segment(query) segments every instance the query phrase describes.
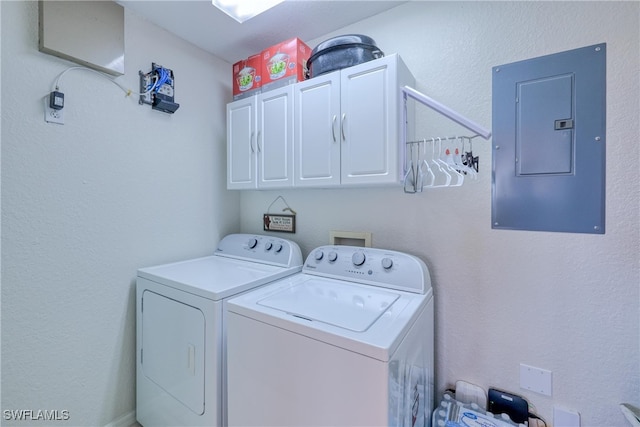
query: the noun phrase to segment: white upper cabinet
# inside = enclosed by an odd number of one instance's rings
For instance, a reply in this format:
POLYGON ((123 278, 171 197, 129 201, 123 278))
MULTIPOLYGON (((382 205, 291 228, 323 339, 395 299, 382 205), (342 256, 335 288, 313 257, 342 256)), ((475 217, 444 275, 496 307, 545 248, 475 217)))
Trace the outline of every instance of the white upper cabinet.
POLYGON ((233 102, 227 107, 228 123, 228 189, 260 188, 358 186, 398 184, 401 180, 402 169, 401 158, 405 147, 399 147, 403 103, 400 88, 405 85, 414 86, 415 80, 398 55, 393 55, 323 75, 282 88, 264 92, 252 98, 233 102), (246 104, 253 105, 253 114, 247 110, 246 104))
POLYGON ((294 182, 295 186, 338 186, 341 180, 340 169, 341 145, 342 138, 340 124, 340 71, 336 71, 297 84, 295 90, 295 178, 294 182))
POLYGON ((258 123, 257 149, 258 169, 258 188, 276 188, 291 187, 293 183, 293 135, 294 131, 293 116, 294 112, 293 101, 293 85, 284 87, 263 93, 257 96, 258 100, 258 113, 257 117, 258 123))
POLYGON ((227 104, 227 189, 249 189, 256 188, 256 137, 257 115, 257 96, 246 98, 227 104))
POLYGON ((284 87, 233 102, 227 105, 227 162, 228 166, 227 177, 227 189, 281 188, 293 186, 293 85, 284 87))
POLYGON ((399 140, 401 129, 401 86, 414 84, 413 79, 405 65, 396 54, 384 58, 341 70, 341 184, 347 185, 394 184, 399 182, 401 173, 399 140))

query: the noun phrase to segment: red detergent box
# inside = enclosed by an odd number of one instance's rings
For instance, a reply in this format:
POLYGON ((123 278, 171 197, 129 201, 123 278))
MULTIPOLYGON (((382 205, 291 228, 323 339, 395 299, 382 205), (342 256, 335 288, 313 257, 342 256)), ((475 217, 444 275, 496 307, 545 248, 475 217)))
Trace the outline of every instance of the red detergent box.
POLYGON ((307 62, 311 53, 311 48, 298 38, 293 38, 274 45, 262 51, 261 57, 262 63, 262 88, 273 88, 297 82, 304 81, 307 68, 307 62))
POLYGON ((261 75, 262 65, 262 54, 257 54, 249 57, 249 58, 239 61, 234 64, 232 69, 233 77, 233 99, 235 100, 243 98, 260 92, 263 83, 261 75))

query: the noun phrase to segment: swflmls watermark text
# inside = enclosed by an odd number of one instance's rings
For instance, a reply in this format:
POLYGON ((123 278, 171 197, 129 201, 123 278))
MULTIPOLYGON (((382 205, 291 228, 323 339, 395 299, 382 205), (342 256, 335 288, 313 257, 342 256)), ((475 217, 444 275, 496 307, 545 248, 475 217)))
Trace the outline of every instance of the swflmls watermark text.
POLYGON ((3 419, 7 421, 65 421, 70 419, 70 412, 67 410, 43 410, 21 409, 15 410, 3 410, 3 419))

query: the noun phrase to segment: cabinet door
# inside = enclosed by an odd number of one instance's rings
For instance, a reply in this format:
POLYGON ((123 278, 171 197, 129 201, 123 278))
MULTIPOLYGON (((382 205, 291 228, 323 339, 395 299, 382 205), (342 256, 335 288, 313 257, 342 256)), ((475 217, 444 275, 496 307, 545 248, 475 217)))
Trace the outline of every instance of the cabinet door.
POLYGON ((294 164, 295 174, 294 185, 303 187, 318 186, 331 186, 340 185, 340 72, 338 71, 299 83, 295 87, 295 139, 294 150, 295 160, 294 164))
POLYGON ((258 96, 258 125, 257 148, 258 158, 258 188, 276 188, 291 187, 293 183, 293 116, 294 112, 293 101, 293 84, 284 87, 266 92, 258 96))
POLYGON ((256 150, 255 143, 257 120, 256 116, 257 106, 257 100, 256 96, 247 98, 232 102, 227 105, 227 189, 247 189, 256 188, 256 150))
POLYGON ((341 131, 343 138, 341 152, 341 181, 343 185, 354 185, 392 183, 398 182, 397 156, 398 130, 397 100, 399 96, 395 55, 341 70, 341 131))

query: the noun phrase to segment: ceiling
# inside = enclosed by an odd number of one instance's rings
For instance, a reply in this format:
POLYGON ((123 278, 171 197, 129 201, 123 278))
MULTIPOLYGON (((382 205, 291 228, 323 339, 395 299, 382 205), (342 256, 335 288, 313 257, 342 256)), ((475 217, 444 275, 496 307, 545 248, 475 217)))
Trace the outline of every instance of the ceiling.
POLYGON ((399 0, 384 1, 380 0, 333 1, 329 0, 287 0, 262 14, 240 24, 212 5, 210 0, 119 0, 118 3, 146 19, 230 63, 234 63, 251 55, 255 54, 272 45, 291 38, 297 37, 306 42, 407 2, 399 0))

